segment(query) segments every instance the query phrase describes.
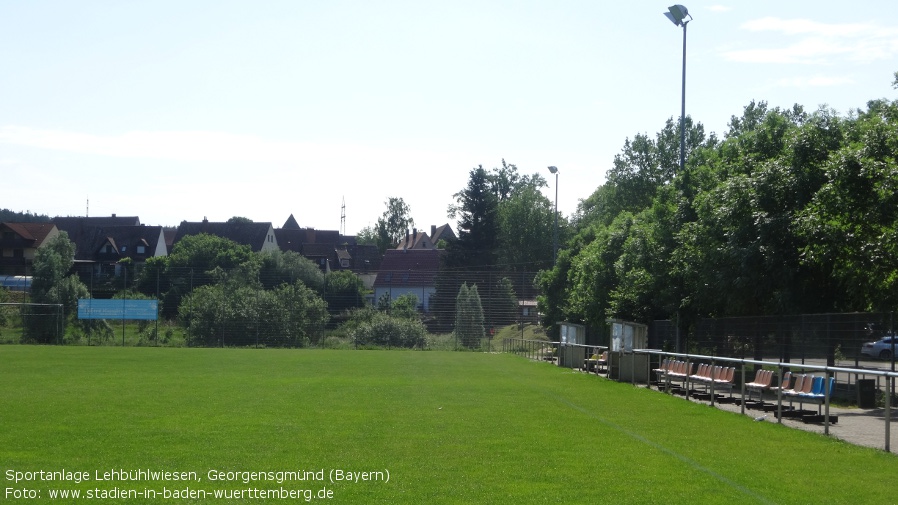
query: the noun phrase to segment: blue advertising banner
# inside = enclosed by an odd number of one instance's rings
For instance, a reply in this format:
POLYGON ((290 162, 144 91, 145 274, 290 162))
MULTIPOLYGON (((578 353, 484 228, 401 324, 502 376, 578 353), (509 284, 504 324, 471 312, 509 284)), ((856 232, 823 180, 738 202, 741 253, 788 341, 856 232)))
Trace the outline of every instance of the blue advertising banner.
POLYGON ((115 300, 85 299, 78 299, 78 319, 143 320, 156 320, 158 312, 158 300, 144 300, 122 299, 115 300))

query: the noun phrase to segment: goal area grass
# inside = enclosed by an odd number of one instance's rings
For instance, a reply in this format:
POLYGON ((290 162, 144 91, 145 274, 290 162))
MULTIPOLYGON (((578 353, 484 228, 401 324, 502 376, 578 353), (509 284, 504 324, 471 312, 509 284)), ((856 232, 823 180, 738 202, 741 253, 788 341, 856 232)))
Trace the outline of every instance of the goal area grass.
POLYGON ((531 503, 891 503, 895 498, 891 483, 898 466, 895 455, 740 415, 640 388, 506 354, 458 352, 16 346, 0 346, 0 458, 5 502, 14 503, 34 492, 33 503, 75 503, 89 495, 113 503, 275 503, 316 501, 336 504, 531 503))

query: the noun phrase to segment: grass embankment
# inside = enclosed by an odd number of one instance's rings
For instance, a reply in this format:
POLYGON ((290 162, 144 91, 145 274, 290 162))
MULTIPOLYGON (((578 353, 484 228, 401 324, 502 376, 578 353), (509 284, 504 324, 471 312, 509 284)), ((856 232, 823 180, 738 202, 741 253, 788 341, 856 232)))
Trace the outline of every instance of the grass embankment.
MULTIPOLYGON (((32 481, 4 486, 37 489, 45 503, 50 489, 206 489, 331 489, 334 503, 885 503, 895 501, 889 483, 898 465, 895 456, 769 423, 764 423, 642 389, 508 355, 440 352, 1 346, 0 355, 0 466, 5 480, 9 471, 64 470, 89 472, 92 479, 83 483, 32 481), (273 472, 287 470, 332 470, 389 472, 389 481, 332 482, 210 481, 207 473, 211 470, 273 472), (122 470, 196 471, 200 482, 94 481, 95 472, 122 470)), ((181 503, 226 503, 222 498, 172 500, 181 503)), ((284 499, 245 499, 247 503, 284 503, 284 499)), ((114 501, 121 503, 167 502, 137 498, 114 501)))

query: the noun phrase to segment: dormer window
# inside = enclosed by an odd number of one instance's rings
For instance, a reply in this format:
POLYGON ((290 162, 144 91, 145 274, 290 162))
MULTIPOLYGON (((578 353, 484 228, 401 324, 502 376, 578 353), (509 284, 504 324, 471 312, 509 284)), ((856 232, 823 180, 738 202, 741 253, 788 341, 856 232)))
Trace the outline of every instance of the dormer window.
POLYGON ((146 250, 145 246, 141 245, 138 245, 136 249, 136 252, 139 254, 145 254, 146 250))

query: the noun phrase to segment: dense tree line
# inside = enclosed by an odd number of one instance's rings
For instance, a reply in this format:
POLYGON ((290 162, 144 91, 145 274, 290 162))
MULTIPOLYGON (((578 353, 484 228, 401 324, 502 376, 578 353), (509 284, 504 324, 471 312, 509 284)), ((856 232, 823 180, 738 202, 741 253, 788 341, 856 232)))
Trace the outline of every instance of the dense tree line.
POLYGON ((50 216, 38 214, 30 211, 19 212, 4 208, 0 209, 0 222, 50 222, 50 216))
POLYGON ((149 259, 138 276, 137 285, 141 292, 161 296, 163 317, 177 319, 189 330, 191 341, 205 345, 235 345, 300 346, 320 343, 330 317, 363 305, 364 289, 361 280, 350 272, 322 272, 315 263, 294 252, 276 250, 253 253, 249 247, 218 236, 200 234, 185 237, 175 245, 170 255, 149 259))
POLYGON ((681 172, 678 165, 679 124, 671 120, 653 137, 641 133, 626 141, 607 175, 606 183, 581 202, 573 222, 573 232, 555 266, 539 274, 540 308, 550 329, 561 319, 601 326, 609 316, 645 322, 655 319, 677 319, 685 330, 698 317, 895 310, 898 297, 898 101, 875 100, 843 117, 826 107, 810 113, 797 105, 790 109, 770 108, 765 102, 751 102, 739 117, 733 116, 722 139, 706 134, 702 125, 686 118, 687 165, 681 172))
MULTIPOLYGON (((457 219, 458 239, 447 245, 436 281, 436 292, 432 301, 439 328, 444 331, 458 328, 458 299, 468 299, 467 289, 473 289, 482 301, 483 323, 492 328, 513 323, 517 318, 518 300, 514 285, 524 288, 524 284, 533 284, 533 273, 527 278, 527 272, 534 272, 552 265, 552 241, 555 219, 553 204, 539 191, 547 185, 545 178, 538 174, 524 175, 519 173, 517 167, 502 160, 502 165, 489 171, 480 166, 470 171, 467 185, 454 195, 455 202, 448 207, 448 217, 457 219)), ((466 345, 472 344, 476 339, 466 337, 462 339, 466 345)), ((560 221, 563 234, 567 228, 565 219, 560 221)))

